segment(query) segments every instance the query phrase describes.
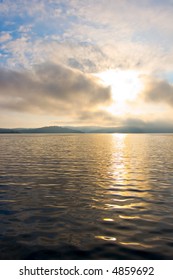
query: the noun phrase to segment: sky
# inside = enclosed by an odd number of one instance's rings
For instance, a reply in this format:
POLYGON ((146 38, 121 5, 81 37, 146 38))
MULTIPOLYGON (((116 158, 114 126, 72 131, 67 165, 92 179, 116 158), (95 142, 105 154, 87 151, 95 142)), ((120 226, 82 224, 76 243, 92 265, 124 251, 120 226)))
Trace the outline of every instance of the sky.
POLYGON ((43 0, 0 0, 0 127, 36 127, 52 125, 69 126, 115 126, 132 125, 173 126, 173 0, 145 0, 141 1, 135 0, 43 0))

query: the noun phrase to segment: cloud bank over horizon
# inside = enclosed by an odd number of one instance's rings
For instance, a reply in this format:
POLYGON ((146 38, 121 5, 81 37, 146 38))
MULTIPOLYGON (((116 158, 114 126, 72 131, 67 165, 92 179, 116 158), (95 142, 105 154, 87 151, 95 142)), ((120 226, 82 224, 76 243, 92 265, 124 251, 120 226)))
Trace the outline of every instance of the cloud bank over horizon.
MULTIPOLYGON (((20 126, 33 127, 58 123, 62 125, 90 125, 111 126, 130 125, 130 119, 137 123, 168 124, 173 123, 173 18, 173 2, 169 0, 146 0, 141 3, 136 0, 130 1, 124 0, 118 1, 64 0, 66 1, 45 0, 17 1, 5 0, 0 2, 0 127, 13 127, 20 126), (136 99, 124 102, 124 109, 120 115, 116 109, 119 100, 113 97, 111 84, 102 83, 99 74, 110 70, 120 71, 125 74, 129 71, 135 71, 142 87, 136 99), (110 105, 115 103, 115 111, 109 109, 110 105)), ((116 96, 123 94, 116 86, 120 82, 115 78, 113 85, 117 92, 116 96)), ((126 77, 125 81, 127 85, 131 83, 126 77)))
POLYGON ((32 71, 21 71, 0 69, 0 106, 1 110, 12 110, 18 112, 26 112, 37 115, 48 114, 55 116, 66 116, 68 115, 77 118, 84 116, 86 111, 90 114, 94 112, 100 105, 111 103, 111 95, 109 87, 103 87, 101 84, 97 83, 97 79, 89 75, 85 75, 80 71, 71 69, 58 64, 48 63, 43 63, 38 65, 35 65, 32 71))

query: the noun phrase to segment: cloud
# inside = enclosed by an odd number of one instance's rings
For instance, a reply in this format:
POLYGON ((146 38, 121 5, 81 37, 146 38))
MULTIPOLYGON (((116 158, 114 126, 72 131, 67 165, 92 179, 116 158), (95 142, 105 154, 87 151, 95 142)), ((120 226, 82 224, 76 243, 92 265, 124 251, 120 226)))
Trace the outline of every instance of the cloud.
POLYGON ((3 51, 8 54, 7 63, 9 67, 14 67, 23 65, 25 67, 30 65, 48 60, 56 61, 89 72, 98 71, 103 71, 107 68, 136 68, 145 69, 153 71, 161 69, 172 69, 171 61, 173 53, 173 46, 172 34, 173 30, 172 17, 173 8, 170 1, 145 1, 142 4, 137 1, 130 1, 124 0, 118 1, 110 0, 108 4, 107 1, 81 1, 77 0, 67 1, 47 1, 31 0, 31 2, 26 0, 8 1, 8 0, 0 4, 3 14, 9 19, 14 20, 18 28, 18 36, 14 30, 16 27, 12 26, 12 31, 15 35, 13 41, 9 43, 4 42, 3 51), (19 22, 17 22, 16 15, 20 16, 19 22), (81 42, 85 44, 82 47, 81 42), (25 38, 21 37, 25 34, 25 38))
POLYGON ((0 43, 6 42, 7 41, 11 39, 13 37, 7 32, 1 32, 0 35, 0 43))
POLYGON ((28 71, 3 70, 2 68, 0 71, 0 107, 3 109, 20 112, 27 112, 37 114, 47 114, 61 116, 77 117, 84 111, 92 112, 99 107, 111 103, 111 95, 109 87, 104 87, 98 83, 98 80, 93 76, 84 74, 78 70, 73 70, 64 66, 51 63, 42 63, 44 64, 35 65, 32 70, 28 71))
POLYGON ((31 15, 31 16, 37 14, 37 13, 44 14, 46 11, 46 5, 45 7, 46 1, 35 0, 31 0, 29 3, 27 0, 17 0, 15 1, 7 0, 5 1, 1 1, 0 4, 0 11, 4 17, 5 14, 6 16, 10 15, 11 16, 15 16, 16 14, 16 13, 22 17, 22 16, 31 15))
POLYGON ((1 26, 0 41, 1 45, 0 54, 1 61, 0 80, 0 105, 1 111, 17 114, 26 117, 26 113, 36 115, 38 120, 41 116, 69 116, 69 120, 85 122, 89 121, 111 125, 123 121, 105 111, 106 106, 111 100, 109 88, 103 88, 91 74, 105 71, 109 69, 134 70, 140 74, 152 77, 144 79, 144 88, 141 99, 129 103, 124 112, 125 119, 138 117, 145 121, 172 118, 172 86, 169 81, 172 81, 173 33, 173 9, 172 0, 145 0, 140 3, 136 0, 109 0, 94 0, 66 0, 62 1, 46 0, 8 0, 0 2, 0 22, 1 26), (165 77, 168 81, 159 80, 154 77, 165 77))
POLYGON ((145 86, 144 90, 141 94, 141 96, 144 100, 148 102, 159 103, 165 103, 170 106, 173 107, 173 85, 172 85, 168 82, 164 80, 159 80, 155 78, 148 77, 146 78, 145 76, 145 86))
POLYGON ((99 109, 96 111, 84 111, 80 113, 78 121, 79 121, 79 125, 81 123, 87 125, 95 125, 104 126, 102 125, 109 126, 116 126, 121 124, 122 120, 120 117, 113 115, 110 113, 104 110, 99 109))
POLYGON ((173 132, 173 125, 172 120, 164 120, 166 119, 158 120, 160 119, 155 120, 151 120, 145 121, 139 118, 129 118, 125 120, 122 120, 121 126, 127 128, 131 129, 132 131, 135 129, 140 132, 173 132))

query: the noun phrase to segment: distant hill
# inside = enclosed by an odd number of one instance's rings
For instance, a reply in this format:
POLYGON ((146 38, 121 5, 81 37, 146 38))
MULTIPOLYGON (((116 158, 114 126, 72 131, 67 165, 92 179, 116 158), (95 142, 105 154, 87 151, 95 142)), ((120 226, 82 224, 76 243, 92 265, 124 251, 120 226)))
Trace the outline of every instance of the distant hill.
POLYGON ((15 129, 0 128, 0 134, 5 133, 46 133, 56 133, 54 134, 63 133, 173 133, 173 127, 163 126, 160 127, 156 126, 151 126, 143 125, 142 127, 138 126, 132 126, 112 127, 108 127, 86 126, 73 127, 72 125, 71 127, 49 126, 38 128, 13 128, 15 129))
POLYGON ((104 128, 100 128, 92 131, 92 133, 144 133, 144 132, 141 128, 135 127, 102 127, 104 128))
POLYGON ((89 133, 128 133, 126 134, 131 133, 173 133, 173 127, 149 127, 145 126, 141 127, 131 126, 124 126, 120 127, 106 127, 97 129, 89 133))
POLYGON ((4 133, 18 133, 20 132, 16 129, 12 129, 0 128, 0 132, 1 134, 4 133))
POLYGON ((82 131, 68 128, 64 127, 54 126, 47 126, 49 127, 33 128, 20 128, 10 129, 0 128, 0 133, 83 133, 82 131))
POLYGON ((82 131, 69 128, 56 126, 50 126, 46 127, 37 128, 29 129, 21 129, 20 132, 23 133, 83 133, 82 131))

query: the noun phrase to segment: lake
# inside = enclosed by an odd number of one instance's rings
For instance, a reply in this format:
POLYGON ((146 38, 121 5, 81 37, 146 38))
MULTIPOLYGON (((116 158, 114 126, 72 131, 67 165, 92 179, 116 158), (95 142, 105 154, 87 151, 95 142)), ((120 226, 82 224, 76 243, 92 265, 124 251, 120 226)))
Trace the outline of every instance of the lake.
POLYGON ((173 134, 26 134, 0 134, 0 259, 112 259, 173 259, 173 134))

